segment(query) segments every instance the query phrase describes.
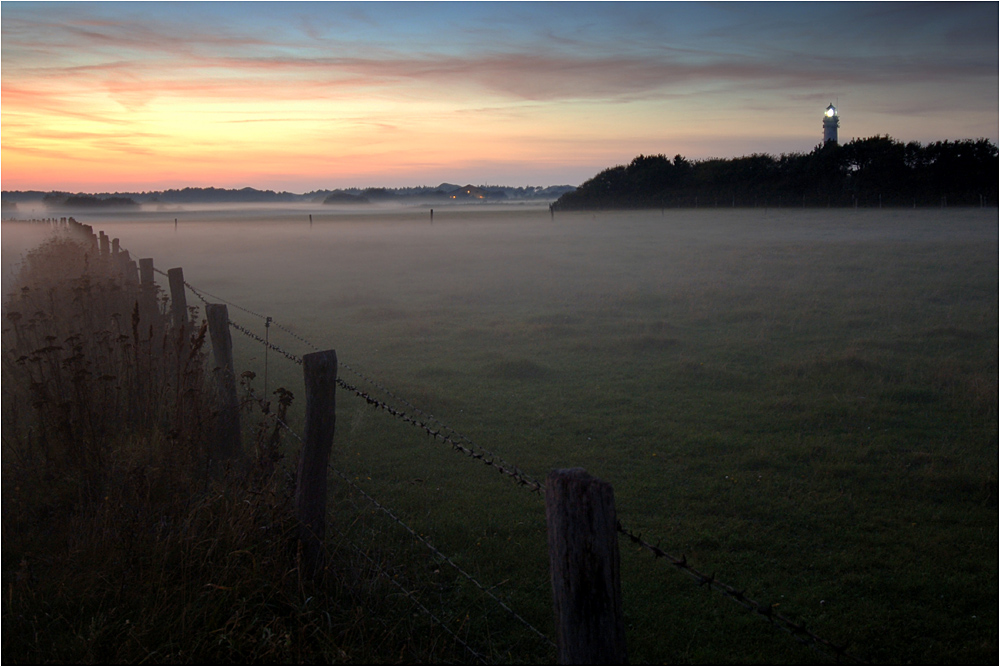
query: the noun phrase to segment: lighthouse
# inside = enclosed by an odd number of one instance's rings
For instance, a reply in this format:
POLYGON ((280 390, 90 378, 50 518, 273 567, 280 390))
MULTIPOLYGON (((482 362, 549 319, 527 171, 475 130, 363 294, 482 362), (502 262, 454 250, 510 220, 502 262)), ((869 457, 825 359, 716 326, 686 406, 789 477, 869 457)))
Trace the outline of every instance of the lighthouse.
POLYGON ((825 110, 823 121, 823 140, 824 144, 830 142, 837 143, 838 139, 839 117, 837 109, 832 103, 825 110))

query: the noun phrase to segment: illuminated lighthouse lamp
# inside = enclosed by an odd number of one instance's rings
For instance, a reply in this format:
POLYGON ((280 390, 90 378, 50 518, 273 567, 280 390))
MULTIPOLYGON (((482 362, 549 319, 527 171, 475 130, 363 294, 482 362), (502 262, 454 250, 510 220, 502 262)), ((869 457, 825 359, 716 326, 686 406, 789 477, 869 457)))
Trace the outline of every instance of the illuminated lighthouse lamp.
POLYGON ((839 117, 837 109, 832 103, 827 108, 824 114, 823 125, 823 139, 824 143, 831 142, 837 143, 838 139, 839 117))

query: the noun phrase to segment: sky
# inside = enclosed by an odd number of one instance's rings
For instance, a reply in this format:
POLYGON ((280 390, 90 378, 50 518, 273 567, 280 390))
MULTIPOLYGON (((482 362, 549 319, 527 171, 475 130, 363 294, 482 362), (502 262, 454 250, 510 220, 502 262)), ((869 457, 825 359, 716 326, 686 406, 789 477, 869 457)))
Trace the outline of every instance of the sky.
POLYGON ((56 3, 3 1, 0 5, 0 184, 4 190, 137 191, 187 187, 257 188, 297 192, 348 187, 437 185, 442 182, 505 185, 578 185, 605 168, 628 162, 638 154, 682 155, 689 159, 808 152, 821 142, 823 111, 834 102, 841 116, 840 141, 886 134, 904 142, 986 138, 998 142, 998 30, 1000 3, 656 3, 484 3, 170 2, 56 3))

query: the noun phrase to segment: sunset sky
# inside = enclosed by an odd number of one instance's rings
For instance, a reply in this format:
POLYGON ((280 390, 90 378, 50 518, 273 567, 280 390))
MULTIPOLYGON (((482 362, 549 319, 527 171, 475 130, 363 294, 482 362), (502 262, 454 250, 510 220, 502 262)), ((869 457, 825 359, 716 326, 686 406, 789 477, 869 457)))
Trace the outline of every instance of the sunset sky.
POLYGON ((250 187, 298 192, 341 187, 436 185, 441 182, 516 185, 578 184, 605 168, 630 161, 636 154, 681 154, 690 159, 810 151, 822 140, 822 110, 833 101, 841 111, 841 142, 881 134, 908 141, 998 137, 998 3, 706 3, 2 3, 2 28, 2 186, 4 190, 131 191, 191 186, 250 187))

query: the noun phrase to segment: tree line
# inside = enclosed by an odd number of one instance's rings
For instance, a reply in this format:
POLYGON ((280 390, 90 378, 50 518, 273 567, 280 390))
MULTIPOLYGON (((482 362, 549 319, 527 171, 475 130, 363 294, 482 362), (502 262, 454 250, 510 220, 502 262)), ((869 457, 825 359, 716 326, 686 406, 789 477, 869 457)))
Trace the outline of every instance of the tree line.
POLYGON ((113 208, 130 207, 138 207, 138 203, 129 197, 119 196, 99 197, 86 194, 50 193, 43 196, 42 200, 46 207, 57 209, 113 208))
POLYGON ((554 210, 734 206, 866 206, 997 206, 998 180, 998 147, 987 139, 936 142, 924 145, 918 142, 902 143, 886 135, 854 140, 844 145, 828 142, 805 154, 755 154, 738 158, 691 161, 677 154, 672 160, 664 155, 640 155, 629 163, 604 170, 572 192, 564 194, 553 205, 554 210))

